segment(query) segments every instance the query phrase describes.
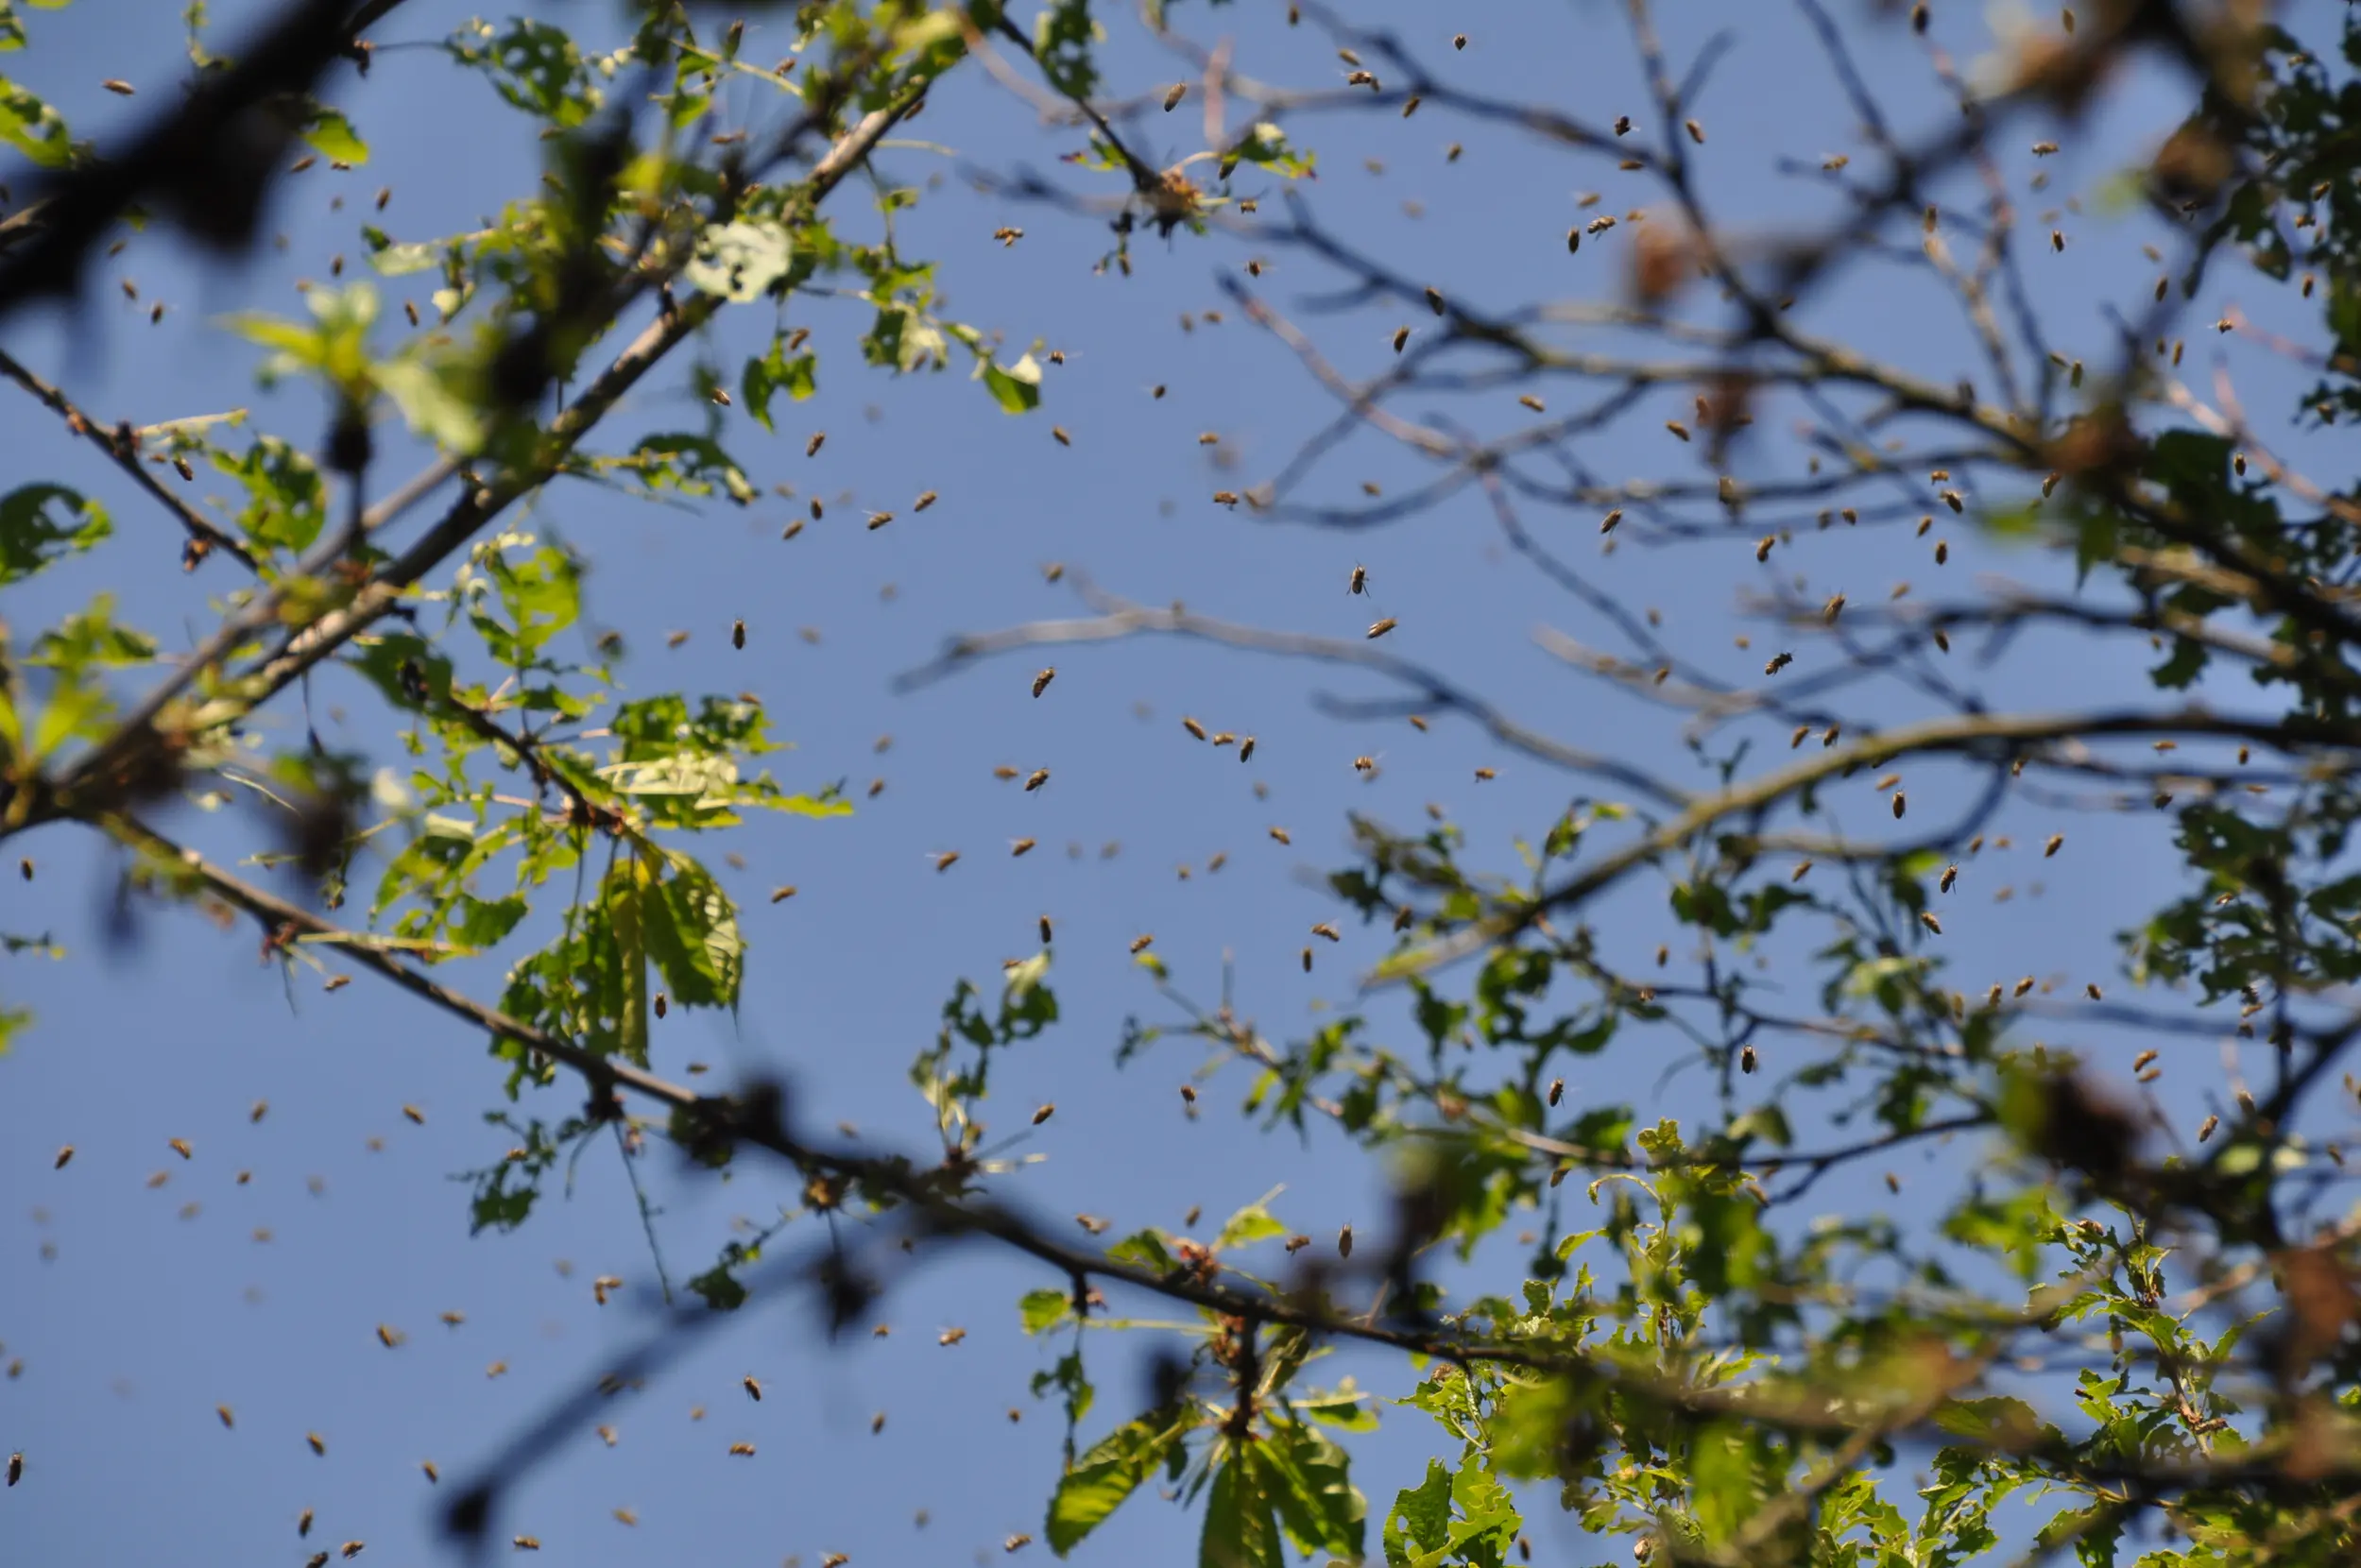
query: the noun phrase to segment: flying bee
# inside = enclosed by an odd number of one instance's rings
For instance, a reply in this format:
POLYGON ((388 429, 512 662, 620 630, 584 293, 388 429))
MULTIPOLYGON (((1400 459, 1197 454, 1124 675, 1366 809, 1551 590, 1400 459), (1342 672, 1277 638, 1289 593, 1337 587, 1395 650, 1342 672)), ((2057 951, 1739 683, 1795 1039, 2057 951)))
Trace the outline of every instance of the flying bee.
POLYGON ((1020 771, 1013 766, 1002 764, 995 767, 993 772, 995 778, 1004 782, 1020 776, 1020 771))
POLYGON ((1039 698, 1057 674, 1054 667, 1047 667, 1036 673, 1032 685, 1032 694, 1035 699, 1039 698))
POLYGON ((1188 91, 1186 83, 1175 83, 1167 91, 1163 99, 1163 108, 1166 112, 1172 112, 1183 100, 1188 91))
POLYGON ((1903 792, 1896 791, 1891 798, 1891 814, 1898 820, 1905 815, 1907 809, 1907 797, 1903 792))
POLYGON ((1822 617, 1825 624, 1834 625, 1841 612, 1846 602, 1846 596, 1840 592, 1830 598, 1822 607, 1822 617))
POLYGON ((1367 571, 1365 567, 1358 564, 1352 569, 1348 581, 1348 592, 1358 595, 1366 593, 1367 571))
POLYGON ((1024 788, 1027 793, 1031 793, 1042 787, 1050 778, 1050 770, 1044 768, 1036 770, 1028 776, 1024 788))
POLYGON ((1240 743, 1240 759, 1242 764, 1251 758, 1257 744, 1256 737, 1248 734, 1240 743))
POLYGON ((1313 949, 1308 946, 1301 950, 1301 963, 1304 972, 1308 974, 1311 972, 1313 964, 1313 949))
POLYGON ((734 649, 743 650, 745 644, 745 623, 741 618, 733 622, 731 634, 731 641, 734 649))
MULTIPOLYGON (((2198 1130, 2197 1140, 2201 1144, 2207 1142, 2218 1128, 2220 1119, 2218 1116, 2209 1114, 2198 1130)), ((11 1474, 11 1484, 13 1484, 14 1470, 12 1466, 11 1474)))
POLYGON ((1366 775, 1375 773, 1377 765, 1374 758, 1364 755, 1355 758, 1353 765, 1357 771, 1366 775))
POLYGON ((2086 993, 2091 1000, 2103 1000, 2103 994, 2101 988, 2096 982, 2086 983, 2086 993))
POLYGON ((1415 917, 1413 910, 1406 904, 1395 912, 1392 928, 1396 933, 1405 930, 1412 924, 1415 917))
POLYGON ((1292 844, 1292 838, 1286 828, 1275 827, 1268 829, 1269 836, 1283 845, 1292 844))
POLYGON ((540 1542, 537 1537, 520 1534, 512 1537, 512 1545, 519 1550, 540 1551, 540 1542))
POLYGON ((1774 675, 1793 662, 1793 655, 1783 651, 1766 663, 1765 675, 1774 675))
POLYGON ((1154 933, 1143 933, 1129 944, 1128 951, 1135 956, 1147 949, 1155 941, 1154 933))
POLYGON ((742 1385, 751 1400, 760 1404, 762 1397, 761 1386, 757 1378, 750 1373, 742 1378, 742 1385))
POLYGON ((919 495, 914 503, 912 508, 915 513, 923 512, 932 505, 938 498, 938 492, 932 490, 928 490, 919 495))
POLYGON ((1061 426, 1052 426, 1052 434, 1054 439, 1063 447, 1071 447, 1072 441, 1069 433, 1061 426))
POLYGON ((1374 639, 1384 636, 1395 628, 1398 623, 1394 618, 1385 618, 1377 621, 1371 625, 1366 635, 1369 639, 1374 639))
POLYGON ((169 1140, 169 1146, 185 1160, 193 1159, 193 1150, 191 1145, 183 1138, 175 1137, 169 1140))
POLYGON ((69 1144, 61 1147, 56 1154, 53 1165, 53 1169, 62 1169, 73 1159, 75 1152, 75 1146, 69 1144))
POLYGON ((1207 739, 1207 733, 1205 727, 1199 721, 1192 717, 1184 716, 1181 722, 1185 729, 1200 741, 1207 739))
POLYGON ((956 851, 941 852, 933 857, 934 866, 938 873, 945 872, 960 859, 960 852, 956 851))
POLYGON ((325 1457, 325 1439, 316 1432, 307 1433, 306 1440, 308 1445, 317 1456, 325 1457))
POLYGON ((1497 774, 1495 770, 1489 767, 1480 767, 1475 770, 1475 777, 1478 782, 1490 781, 1497 777, 1497 774))
POLYGON ((827 438, 826 431, 814 433, 808 440, 806 452, 807 458, 814 456, 821 449, 827 438))
POLYGON ((967 1337, 967 1330, 963 1327, 953 1327, 944 1330, 938 1337, 938 1344, 945 1347, 956 1346, 967 1337))
POLYGON ((2064 841, 2063 834, 2057 834, 2051 836, 2046 842, 2044 853, 2044 859, 2054 857, 2062 847, 2064 841))
POLYGON ((1037 1108, 1032 1115, 1032 1125, 1038 1126, 1050 1119, 1056 1110, 1054 1102, 1048 1102, 1037 1108))
POLYGON ((753 1457, 756 1451, 754 1444, 747 1442, 737 1442, 729 1445, 728 1452, 732 1457, 753 1457))
POLYGON ((314 1521, 314 1510, 306 1507, 299 1514, 298 1524, 299 1538, 307 1538, 314 1521))
POLYGON ((1942 929, 1939 919, 1932 912, 1921 912, 1919 917, 1922 923, 1933 933, 1939 935, 1942 934, 1942 929))
POLYGON ((389 1325, 381 1323, 376 1329, 375 1333, 382 1345, 388 1349, 397 1348, 406 1340, 406 1335, 402 1331, 389 1325))
POLYGON ((791 883, 776 887, 769 896, 769 903, 778 904, 796 895, 798 888, 791 883))
POLYGON ((1620 507, 1609 511, 1600 523, 1600 534, 1604 535, 1611 534, 1619 523, 1624 514, 1620 507))
POLYGON ((1411 328, 1403 325, 1394 332, 1392 338, 1393 349, 1397 355, 1402 352, 1411 333, 1411 328))
POLYGON ((1032 838, 1019 838, 1012 842, 1012 857, 1021 857, 1036 846, 1037 840, 1032 838))
POLYGON ((1100 1217, 1085 1213, 1074 1216, 1077 1224, 1088 1234, 1095 1236, 1102 1234, 1110 1227, 1111 1221, 1100 1217))
POLYGON ((1043 945, 1047 947, 1052 941, 1052 923, 1048 915, 1044 914, 1038 917, 1038 932, 1043 945))
POLYGON ((1945 893, 1951 892, 1959 874, 1959 866, 1954 862, 1946 867, 1939 881, 1939 890, 1945 893))
POLYGON ((1332 942, 1341 942, 1341 935, 1337 928, 1331 923, 1323 922, 1316 924, 1310 928, 1312 934, 1324 937, 1332 942))

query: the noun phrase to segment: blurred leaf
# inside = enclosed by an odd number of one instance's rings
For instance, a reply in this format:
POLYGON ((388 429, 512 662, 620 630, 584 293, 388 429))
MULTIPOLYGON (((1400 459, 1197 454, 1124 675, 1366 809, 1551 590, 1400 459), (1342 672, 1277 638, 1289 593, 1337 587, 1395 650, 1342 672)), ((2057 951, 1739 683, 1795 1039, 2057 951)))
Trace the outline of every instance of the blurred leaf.
POLYGON ((1158 1468, 1169 1438, 1170 1414, 1152 1412, 1120 1427, 1084 1455, 1059 1480, 1051 1499, 1045 1529, 1046 1540, 1057 1556, 1065 1557, 1121 1506, 1158 1468))
POLYGON ((88 551, 110 536, 111 523, 104 508, 71 488, 52 484, 29 484, 0 497, 0 587, 22 581, 64 556, 88 551), (52 516, 53 503, 62 515, 52 516))
POLYGON ((0 140, 14 147, 41 169, 60 169, 72 162, 73 151, 65 122, 50 105, 25 88, 4 77, 0 77, 0 140))
POLYGON ((1003 411, 1013 415, 1026 413, 1037 407, 1040 400, 1041 368, 1030 353, 1011 366, 1003 366, 989 358, 979 364, 978 372, 1003 411))
POLYGON ((369 155, 368 147, 357 135, 348 118, 340 111, 316 102, 306 103, 299 135, 304 143, 319 155, 332 161, 354 166, 367 164, 369 155))
POLYGON ((1200 1542, 1199 1568, 1284 1568, 1283 1545, 1274 1513, 1273 1500, 1264 1486, 1256 1446, 1225 1441, 1216 1461, 1200 1542))

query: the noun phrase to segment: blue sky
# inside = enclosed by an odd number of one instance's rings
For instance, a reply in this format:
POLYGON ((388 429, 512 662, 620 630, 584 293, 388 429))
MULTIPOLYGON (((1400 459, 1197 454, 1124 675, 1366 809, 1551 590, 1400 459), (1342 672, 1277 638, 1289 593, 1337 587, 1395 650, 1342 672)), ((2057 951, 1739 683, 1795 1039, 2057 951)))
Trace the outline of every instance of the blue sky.
MULTIPOLYGON (((1242 321, 1215 281, 1265 257, 1257 286, 1291 313, 1336 279, 1249 234, 1135 240, 1132 276, 1094 275, 1102 226, 972 190, 968 171, 1027 167, 1084 189, 1055 160, 1080 142, 971 70, 915 124, 882 166, 924 194, 897 222, 906 254, 938 259, 950 315, 1062 352, 1035 417, 1008 418, 961 369, 896 381, 859 365, 860 306, 797 304, 822 355, 817 397, 728 436, 758 486, 793 485, 797 499, 673 510, 583 486, 554 489, 507 520, 586 550, 590 618, 631 634, 631 691, 759 691, 792 750, 773 761, 790 788, 850 781, 851 818, 756 825, 726 843, 752 950, 738 1025, 677 1013, 657 1029, 657 1068, 783 1071, 812 1117, 920 1150, 932 1118, 904 1076, 959 976, 987 985, 1053 916, 1062 1022, 1004 1065, 995 1129, 1046 1158, 1018 1186, 1041 1210, 1176 1227, 1192 1204, 1213 1220, 1284 1183, 1279 1216, 1316 1236, 1380 1223, 1382 1181, 1332 1137, 1266 1138, 1232 1112, 1245 1080, 1217 1079, 1193 1122, 1176 1091, 1202 1060, 1181 1042, 1113 1067, 1125 1018, 1171 1018, 1124 949, 1150 931, 1181 990, 1209 999, 1232 953, 1240 1012, 1291 1037, 1348 1002, 1382 935, 1354 930, 1306 977, 1297 951, 1338 904, 1306 874, 1346 864, 1348 809, 1409 827, 1435 800, 1468 828, 1470 863, 1503 871, 1584 785, 1440 716, 1430 729, 1324 717, 1312 696, 1390 694, 1368 676, 1166 639, 1012 655, 903 696, 889 688, 954 633, 1081 612, 1070 579, 1257 626, 1351 639, 1374 613, 1343 587, 1361 565, 1400 652, 1453 675, 1528 724, 1702 785, 1670 721, 1579 678, 1533 646, 1537 624, 1604 643, 1603 625, 1507 552, 1479 495, 1364 532, 1269 524, 1206 498, 1274 471, 1334 410, 1288 352, 1242 321), (1188 737, 1183 715, 1258 740, 1251 768, 1188 737), (993 778, 998 765, 1053 770, 1037 794, 993 778), (829 516, 781 541, 811 494, 829 516), (1240 458, 1215 469, 1200 432, 1240 458)), ((120 953, 99 939, 111 858, 56 827, 20 841, 38 878, 0 884, 0 929, 50 931, 70 962, 6 961, 0 991, 41 1015, 0 1068, 0 1448, 27 1456, 0 1530, 22 1561, 273 1561, 363 1539, 370 1563, 435 1560, 426 1458, 453 1476, 645 1327, 633 1296, 597 1306, 592 1277, 651 1281, 647 1243, 610 1148, 516 1235, 468 1236, 462 1170, 494 1161, 509 1140, 479 1120, 501 1078, 476 1034, 363 978, 334 996, 257 962, 254 931, 159 912, 120 953)), ((1039 1522, 1058 1464, 1058 1419, 1026 1386, 1050 1355, 1019 1334, 1016 1297, 1054 1280, 979 1252, 923 1269, 887 1303, 891 1336, 821 1348, 798 1304, 748 1311, 678 1370, 615 1406, 613 1447, 586 1433, 523 1488, 505 1523, 566 1562, 980 1559, 1039 1522)), ((360 270, 360 221, 414 241, 467 229, 538 176, 534 126, 432 48, 469 10, 415 0, 381 27, 371 77, 336 94, 373 151, 367 167, 284 179, 267 222, 289 242, 240 270, 207 269, 160 229, 107 264, 85 310, 11 321, 5 347, 105 418, 147 422, 245 406, 263 427, 306 441, 321 418, 300 389, 258 390, 253 351, 211 323, 233 308, 299 313, 293 281, 360 270)), ((1321 154, 1313 210, 1394 266, 1490 305, 1615 297, 1623 261, 1612 239, 1565 252, 1583 192, 1635 206, 1634 177, 1434 111, 1304 118, 1288 128, 1321 154)), ((1770 0, 1662 5, 1676 61, 1723 27, 1736 39, 1702 102, 1703 194, 1734 227, 1765 231, 1830 209, 1773 162, 1863 149, 1799 14, 1770 0)), ((1971 885, 2046 878, 2045 895, 1945 916, 1966 983, 2032 971, 2115 984, 2112 932, 2173 887, 2154 819, 2075 818, 2067 857, 2031 863, 2051 818, 2027 807, 2010 818, 2022 867, 1974 868, 1971 885)), ((27 398, 0 398, 10 484, 54 477, 106 500, 116 539, 0 599, 19 639, 103 590, 174 648, 201 636, 229 563, 182 577, 173 526, 27 398)), ((1619 5, 1356 8, 1473 86, 1603 120, 1645 107, 1619 5)), ((34 47, 0 63, 102 142, 169 98, 183 55, 165 6, 80 0, 28 16, 34 47)), ((1763 656, 1734 648, 1736 593, 1765 579, 1737 541, 1599 554, 1593 517, 1533 517, 1536 533, 1739 679, 1763 656)), ((2068 581, 2058 563, 1987 543, 1960 521, 1942 569, 1906 527, 1802 540, 1779 564, 1867 604, 1896 579, 2068 581)), ((2031 258, 2044 321, 2096 360, 2108 343, 2095 302, 2145 298, 2147 218, 2092 211, 2062 218, 2070 245, 2031 258)), ((1948 381, 1970 342, 1925 284, 1860 266, 1803 311, 1820 331, 1948 381)), ((2122 82, 2064 143, 2028 213, 2100 184, 2177 118, 2180 86, 2147 74, 2122 82)), ((659 1241, 676 1277, 794 1193, 773 1171, 686 1183, 656 1158, 659 1241)), ((2136 700, 2142 652, 2058 637, 1974 677, 1996 706, 2136 700)), ((1333 82, 1333 44, 1268 6, 1189 6, 1172 18, 1268 80, 1333 82)), ((1899 126, 1929 130, 1951 114, 1905 29, 1834 0, 1899 126)), ((1440 1444, 1422 1416, 1394 1410, 1354 1452, 1375 1524, 1440 1444)), ((1189 1561, 1196 1521, 1142 1496, 1082 1549, 1089 1561, 1189 1561)), ((1303 495, 1340 503, 1416 482, 1415 461, 1363 434, 1327 460, 1303 495)), ((1582 452, 1613 478, 1702 472, 1643 409, 1582 452)), ((1636 1040, 1587 1065, 1569 1093, 1653 1103, 1675 1046, 1636 1040)), ((1302 317, 1348 375, 1374 372, 1406 315, 1391 308, 1302 317)), ((398 759, 364 688, 327 674, 311 694, 325 735, 398 759)), ((1640 881, 1593 917, 1632 963, 1670 934, 1660 881, 1640 881)), ((1109 14, 1108 75, 1131 92, 1184 76, 1127 15, 1109 14)), ((617 435, 701 423, 678 373, 648 382, 617 418, 617 435)), ((2229 303, 2299 332, 2292 297, 2223 267, 2189 323, 2229 303)), ((1098 1345, 1099 1428, 1137 1408, 1141 1341, 1098 1345)), ((2272 429, 2298 382, 2251 351, 2231 360, 2248 410, 2272 429)), ((1972 8, 1938 2, 1937 33, 1964 62, 1987 45, 1972 8)), ((1202 138, 1194 107, 1148 124, 1154 158, 1176 160, 1202 138)), ((181 810, 168 828, 232 855, 249 824, 181 810)), ((613 7, 548 5, 590 47, 622 41, 613 7)), ((1601 1556, 1548 1509, 1531 1525, 1543 1558, 1601 1556)), ((731 375, 768 327, 727 318, 710 352, 731 375)), ((1329 1365, 1398 1393, 1405 1368, 1343 1355, 1329 1365)), ((259 11, 217 6, 219 48, 259 11)), ((746 55, 788 51, 758 13, 746 55)), ((2341 9, 2318 0, 2290 16, 2316 31, 2341 9)), ((497 966, 451 971, 489 997, 497 966)), ((1766 431, 1764 469, 1793 459, 1766 431)))

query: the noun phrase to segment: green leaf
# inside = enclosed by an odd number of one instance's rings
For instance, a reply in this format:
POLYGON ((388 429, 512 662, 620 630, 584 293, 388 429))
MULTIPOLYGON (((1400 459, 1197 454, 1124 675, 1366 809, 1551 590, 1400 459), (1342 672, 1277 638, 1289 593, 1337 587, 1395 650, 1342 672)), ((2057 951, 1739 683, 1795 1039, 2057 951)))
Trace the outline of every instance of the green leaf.
POLYGON ((1284 1568, 1284 1555, 1271 1497, 1262 1483, 1255 1445, 1224 1444, 1229 1458, 1215 1468, 1200 1541, 1199 1568, 1284 1568))
POLYGON ((1290 146, 1284 131, 1276 124, 1257 123, 1225 155, 1223 163, 1224 177, 1237 162, 1244 162, 1274 169, 1291 179, 1299 179, 1312 173, 1316 158, 1309 151, 1290 146))
POLYGON ((1349 1481, 1347 1457, 1341 1447, 1320 1431, 1301 1423, 1278 1423, 1254 1453, 1285 1531, 1301 1550, 1359 1559, 1363 1554, 1367 1501, 1349 1481))
POLYGON ((1357 1388, 1353 1379, 1347 1376, 1335 1390, 1324 1393, 1309 1391, 1290 1399, 1291 1408, 1297 1414, 1335 1428, 1351 1431, 1374 1431, 1379 1427, 1378 1416, 1370 1396, 1357 1388))
POLYGON ((527 901, 520 895, 487 902, 463 894, 458 903, 459 916, 451 928, 453 939, 467 947, 488 948, 499 943, 521 922, 528 912, 527 901))
POLYGON ((987 358, 979 365, 978 373, 1000 406, 1009 414, 1019 415, 1036 408, 1040 401, 1041 368, 1029 352, 1011 366, 1003 366, 987 358))
POLYGON ((1142 1230, 1108 1248, 1107 1255, 1113 1261, 1128 1264, 1158 1273, 1168 1272, 1175 1267, 1175 1262, 1161 1235, 1153 1230, 1142 1230))
POLYGON ((1269 1213, 1266 1205, 1273 1193, 1263 1200, 1240 1209, 1228 1219, 1219 1235, 1216 1244, 1218 1250, 1228 1251, 1288 1234, 1286 1226, 1269 1213))
POLYGON ((43 633, 25 661, 27 665, 77 672, 93 668, 122 668, 152 662, 159 649, 154 639, 135 630, 115 624, 112 618, 114 596, 102 593, 94 597, 89 610, 68 616, 59 627, 43 633))
POLYGON ((432 365, 407 354, 377 365, 374 377, 377 385, 395 405, 410 431, 453 452, 464 455, 474 453, 485 442, 485 428, 454 366, 432 365))
POLYGON ((1383 1549, 1391 1568, 1407 1568, 1428 1555, 1441 1552, 1446 1544, 1451 1515, 1451 1475, 1440 1460, 1429 1458, 1425 1478, 1418 1487, 1399 1491, 1382 1532, 1383 1549))
POLYGON ((704 292, 744 304, 759 298, 789 273, 794 262, 793 245, 785 228, 776 225, 737 222, 709 228, 699 236, 694 257, 682 271, 688 281, 704 292))
POLYGON ((640 901, 647 952, 657 966, 675 1003, 686 1007, 734 1007, 738 999, 744 946, 739 929, 735 906, 710 873, 689 857, 674 854, 666 856, 673 874, 649 889, 640 901))
POLYGON ((1045 1288, 1029 1292, 1020 1300, 1019 1306, 1024 1330, 1027 1335, 1036 1335, 1063 1321, 1071 1311, 1071 1300, 1065 1291, 1045 1288))
POLYGON ((306 105, 305 117, 299 134, 304 143, 319 155, 334 162, 358 166, 368 163, 369 153, 368 145, 356 133, 348 118, 336 110, 314 102, 306 105))
POLYGON ((216 469, 235 479, 246 490, 249 500, 235 520, 252 543, 275 550, 299 554, 317 540, 326 521, 326 488, 321 475, 310 456, 278 436, 259 435, 241 458, 216 451, 211 458, 216 469))
POLYGON ((29 91, 5 77, 0 77, 0 140, 16 148, 36 165, 47 169, 65 168, 73 160, 73 148, 64 121, 51 106, 29 91))
POLYGON ((482 69, 505 100, 539 120, 568 129, 580 125, 595 112, 603 100, 593 72, 566 30, 551 23, 518 19, 499 33, 488 23, 476 22, 459 29, 445 46, 461 62, 482 69))
POLYGON ((630 468, 652 493, 673 487, 687 496, 699 497, 713 494, 717 485, 739 505, 750 504, 756 493, 742 469, 714 438, 678 432, 643 437, 628 458, 608 461, 630 468))
POLYGON ((797 402, 813 396, 816 390, 816 356, 809 353, 787 358, 787 333, 776 334, 766 355, 747 360, 742 374, 740 392, 748 413, 767 431, 775 430, 769 410, 774 395, 784 389, 797 402))
POLYGON ((1726 1544, 1759 1505, 1754 1459, 1754 1445, 1747 1432, 1736 1423, 1722 1423, 1700 1430, 1690 1446, 1690 1505, 1709 1544, 1726 1544))
POLYGON ((0 587, 24 580, 68 554, 90 550, 111 534, 111 522, 105 509, 71 488, 52 484, 39 483, 24 486, 0 498, 0 587), (58 503, 64 516, 51 516, 52 503, 58 503))
POLYGON ((1091 15, 1089 0, 1054 0, 1037 17, 1035 31, 1035 53, 1043 75, 1052 87, 1069 98, 1084 99, 1093 94, 1099 80, 1093 47, 1104 39, 1104 30, 1091 15))
POLYGON ((649 1001, 646 980, 648 947, 642 912, 645 904, 659 895, 649 892, 652 879, 640 857, 636 853, 615 868, 603 906, 604 925, 613 937, 619 1051, 635 1065, 645 1065, 648 1059, 649 1001))
POLYGON ((1065 1557, 1138 1490, 1156 1469, 1172 1436, 1168 1413, 1151 1413, 1120 1427, 1086 1453, 1060 1478, 1050 1503, 1045 1530, 1046 1539, 1056 1556, 1065 1557))
POLYGON ((725 1264, 719 1264, 712 1269, 693 1277, 687 1283, 688 1288, 699 1295, 710 1309, 727 1311, 738 1309, 746 1301, 748 1292, 725 1264))

